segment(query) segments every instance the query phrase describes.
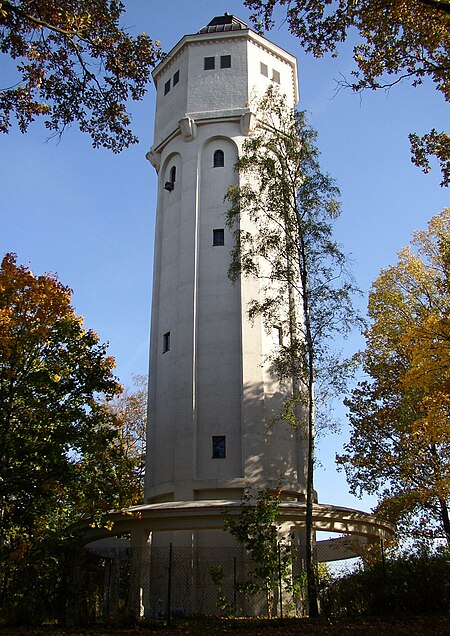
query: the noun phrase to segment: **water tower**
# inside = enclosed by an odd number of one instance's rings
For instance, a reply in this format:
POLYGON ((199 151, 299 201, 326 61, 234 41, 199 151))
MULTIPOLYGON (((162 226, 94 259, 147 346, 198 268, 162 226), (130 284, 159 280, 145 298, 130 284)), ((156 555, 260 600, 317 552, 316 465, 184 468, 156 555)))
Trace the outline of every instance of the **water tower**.
MULTIPOLYGON (((279 337, 276 326, 268 333, 259 318, 252 322, 247 317, 248 303, 259 294, 259 281, 245 278, 233 285, 227 276, 234 236, 224 223, 228 204, 223 200, 229 186, 236 182, 235 162, 255 122, 250 103, 272 85, 277 85, 293 109, 298 100, 296 58, 249 29, 245 23, 230 14, 217 17, 195 35, 185 35, 153 72, 157 93, 154 144, 147 156, 158 172, 158 191, 152 309, 148 447, 146 471, 145 503, 153 504, 184 501, 240 500, 247 485, 274 490, 281 482, 284 499, 301 502, 305 500, 305 445, 299 433, 284 423, 272 423, 288 394, 273 377, 265 360, 279 337)), ((197 542, 212 541, 210 536, 197 536, 197 542)))
MULTIPOLYGON (((298 100, 296 58, 253 31, 234 15, 217 16, 197 33, 183 37, 152 73, 157 91, 154 143, 147 156, 158 174, 151 337, 148 444, 144 503, 127 511, 108 514, 108 526, 86 532, 90 541, 114 534, 130 536, 132 547, 164 546, 199 547, 233 545, 233 537, 223 531, 225 513, 239 515, 241 500, 246 488, 275 490, 281 483, 280 523, 283 531, 295 531, 300 541, 305 524, 306 440, 284 422, 273 422, 292 387, 280 384, 271 373, 267 356, 279 345, 280 333, 276 323, 270 330, 258 318, 251 322, 247 316, 248 305, 261 292, 258 279, 242 278, 234 285, 227 276, 234 236, 226 225, 227 203, 223 201, 228 188, 239 178, 233 167, 255 125, 254 101, 275 84, 293 109, 298 100)), ((392 534, 392 526, 380 518, 356 510, 315 503, 313 513, 315 529, 355 536, 370 543, 392 534)), ((345 538, 321 541, 315 546, 318 560, 333 560, 355 555, 345 538)), ((240 229, 252 231, 248 220, 242 217, 240 229)))

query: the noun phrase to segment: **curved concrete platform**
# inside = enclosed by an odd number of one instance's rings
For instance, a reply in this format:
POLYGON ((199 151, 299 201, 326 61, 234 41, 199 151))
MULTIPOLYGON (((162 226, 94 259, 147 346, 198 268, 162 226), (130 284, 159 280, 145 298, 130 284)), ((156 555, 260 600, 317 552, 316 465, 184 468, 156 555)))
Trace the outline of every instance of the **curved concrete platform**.
MULTIPOLYGON (((224 529, 225 516, 238 516, 242 509, 242 501, 213 500, 209 501, 184 501, 134 506, 122 512, 111 512, 102 519, 107 526, 95 528, 90 527, 88 520, 75 524, 72 528, 84 531, 87 544, 108 537, 130 535, 132 545, 142 546, 151 532, 224 529)), ((395 531, 393 525, 380 517, 353 509, 323 504, 315 504, 313 510, 313 522, 315 530, 346 535, 342 537, 317 542, 317 561, 331 561, 358 556, 358 549, 362 544, 373 543, 392 537, 395 531)), ((292 502, 281 502, 278 521, 282 532, 305 527, 306 507, 304 503, 292 502)))

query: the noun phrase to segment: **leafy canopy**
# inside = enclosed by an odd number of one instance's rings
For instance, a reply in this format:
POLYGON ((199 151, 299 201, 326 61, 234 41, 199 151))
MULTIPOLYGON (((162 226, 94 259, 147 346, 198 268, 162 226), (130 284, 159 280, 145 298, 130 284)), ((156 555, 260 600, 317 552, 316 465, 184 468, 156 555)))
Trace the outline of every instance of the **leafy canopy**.
MULTIPOLYGON (((335 56, 339 45, 356 31, 359 39, 353 50, 356 68, 352 73, 353 79, 349 84, 353 90, 388 88, 405 79, 411 80, 413 87, 422 84, 427 77, 431 79, 446 101, 450 101, 450 3, 445 0, 369 0, 346 3, 336 0, 245 0, 244 4, 255 11, 252 17, 259 29, 271 29, 274 25, 274 12, 277 6, 283 7, 291 32, 298 37, 305 50, 318 58, 328 52, 335 56)), ((429 156, 433 155, 439 159, 442 175, 442 186, 450 184, 450 138, 447 132, 434 129, 422 136, 410 134, 412 161, 426 172, 430 169, 429 156)))
MULTIPOLYGON (((359 384, 348 401, 352 434, 344 454, 337 459, 344 466, 353 492, 381 493, 381 509, 408 526, 414 517, 420 520, 421 527, 417 528, 421 536, 431 535, 435 523, 450 543, 450 526, 448 508, 450 493, 450 207, 429 221, 428 230, 414 233, 411 246, 400 250, 397 264, 383 270, 373 285, 369 299, 369 313, 372 323, 366 334, 366 348, 362 355, 362 366, 369 379, 359 384)), ((411 534, 411 526, 406 529, 411 534)))
POLYGON ((127 484, 129 500, 128 505, 142 503, 144 495, 144 480, 146 449, 147 417, 148 382, 145 376, 133 375, 134 386, 132 390, 125 388, 122 394, 115 397, 110 401, 105 401, 105 407, 112 416, 115 424, 117 426, 122 456, 126 457, 133 469, 127 476, 127 484))
POLYGON ((39 116, 45 116, 45 126, 53 135, 61 135, 66 126, 76 122, 81 130, 91 136, 94 147, 105 147, 117 152, 138 141, 130 129, 131 118, 126 109, 127 100, 142 100, 152 67, 162 56, 159 42, 153 42, 145 33, 133 38, 118 24, 124 10, 123 2, 115 0, 0 0, 0 52, 17 62, 17 78, 8 86, 0 87, 0 132, 8 133, 14 117, 21 131, 26 132, 31 122, 39 116))
POLYGON ((50 534, 61 535, 69 523, 85 515, 98 515, 103 511, 131 503, 127 480, 134 473, 136 461, 124 454, 120 430, 103 400, 119 395, 121 388, 113 374, 114 360, 106 355, 106 347, 92 330, 86 330, 71 304, 71 290, 62 285, 54 275, 35 276, 29 269, 17 264, 14 254, 6 254, 0 267, 0 558, 12 558, 33 549, 50 534))

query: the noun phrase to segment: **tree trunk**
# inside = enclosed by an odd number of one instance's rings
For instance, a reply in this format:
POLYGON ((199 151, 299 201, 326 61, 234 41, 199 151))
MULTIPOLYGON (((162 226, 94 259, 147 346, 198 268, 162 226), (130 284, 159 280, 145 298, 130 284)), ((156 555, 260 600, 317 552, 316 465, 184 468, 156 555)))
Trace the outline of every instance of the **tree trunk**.
POLYGON ((439 499, 441 510, 441 514, 442 522, 444 530, 446 537, 447 543, 450 547, 450 519, 448 506, 445 499, 439 499))
POLYGON ((302 296, 305 330, 306 364, 308 395, 308 415, 307 436, 308 442, 307 465, 306 519, 306 556, 305 554, 307 584, 308 606, 309 617, 318 617, 318 610, 316 568, 314 560, 314 541, 315 537, 313 519, 314 487, 315 436, 315 409, 314 386, 315 371, 314 358, 314 346, 311 329, 308 290, 308 272, 306 252, 303 237, 300 231, 299 259, 302 287, 302 296))

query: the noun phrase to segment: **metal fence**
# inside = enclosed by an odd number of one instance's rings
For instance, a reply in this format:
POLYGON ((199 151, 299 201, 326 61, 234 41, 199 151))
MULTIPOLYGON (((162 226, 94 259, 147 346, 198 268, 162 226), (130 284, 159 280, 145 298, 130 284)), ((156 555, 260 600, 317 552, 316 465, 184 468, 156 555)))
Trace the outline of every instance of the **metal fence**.
MULTIPOLYGON (((76 623, 143 618, 151 620, 162 619, 169 621, 174 618, 199 615, 234 616, 266 615, 268 611, 267 596, 264 590, 251 594, 241 588, 251 579, 251 573, 257 566, 242 547, 189 548, 170 545, 166 547, 128 548, 110 548, 93 551, 86 550, 76 558, 72 571, 66 582, 66 595, 67 618, 76 623)), ((272 615, 302 615, 304 611, 303 592, 303 561, 298 550, 294 555, 291 574, 292 582, 296 582, 295 588, 275 575, 270 593, 273 604, 272 615)))

